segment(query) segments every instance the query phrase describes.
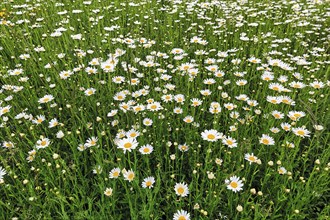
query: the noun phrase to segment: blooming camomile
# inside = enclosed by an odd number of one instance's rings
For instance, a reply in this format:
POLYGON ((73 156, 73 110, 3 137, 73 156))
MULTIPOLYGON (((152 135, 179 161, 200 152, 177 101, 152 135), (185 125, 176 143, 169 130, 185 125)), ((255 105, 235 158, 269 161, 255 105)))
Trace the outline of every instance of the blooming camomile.
POLYGON ((39 140, 38 139, 36 146, 37 149, 42 149, 48 147, 50 143, 50 140, 47 138, 43 138, 39 140))
POLYGON ((117 144, 117 148, 122 149, 123 149, 124 153, 126 153, 126 151, 132 152, 130 151, 134 149, 138 146, 138 143, 135 138, 122 138, 124 139, 120 139, 117 144))
POLYGON ((275 143, 274 139, 268 135, 263 134, 259 141, 261 144, 268 145, 274 145, 275 143))
POLYGON ((230 148, 238 147, 237 146, 236 140, 230 137, 228 137, 224 139, 223 138, 222 143, 226 145, 230 148))
POLYGON ((245 153, 245 160, 249 161, 250 165, 252 163, 256 163, 258 159, 253 153, 249 154, 248 152, 246 155, 245 153))
POLYGON ((53 100, 55 98, 51 95, 45 95, 44 97, 40 98, 38 102, 41 103, 47 103, 53 100))
POLYGON ((147 109, 151 111, 158 111, 162 109, 162 107, 159 102, 154 102, 152 103, 151 103, 147 105, 147 109))
POLYGON ((140 134, 141 133, 133 129, 130 130, 126 132, 126 137, 127 137, 130 138, 128 137, 133 138, 137 138, 140 134))
POLYGON ((4 141, 2 145, 2 147, 9 149, 10 149, 14 148, 14 144, 11 142, 4 141))
POLYGON ((189 190, 187 184, 185 183, 176 183, 174 188, 175 192, 178 196, 185 197, 189 194, 189 190))
POLYGON ((183 210, 179 210, 174 214, 173 219, 174 220, 190 220, 190 215, 187 211, 183 210))
POLYGON ((120 168, 113 168, 109 173, 109 177, 110 179, 114 179, 115 177, 115 179, 119 177, 121 171, 120 168))
POLYGON ((153 185, 155 182, 155 178, 151 176, 152 177, 148 177, 143 180, 142 185, 143 188, 149 188, 149 189, 153 187, 153 185))
POLYGON ((0 183, 4 182, 3 181, 3 178, 7 173, 5 169, 0 166, 0 183))
POLYGON ((182 152, 185 152, 189 150, 189 146, 185 143, 186 144, 178 145, 178 149, 182 152))
POLYGON ((278 173, 282 175, 287 173, 287 171, 284 167, 280 167, 278 170, 278 173))
POLYGON ((96 89, 93 88, 89 88, 84 91, 84 92, 86 96, 90 96, 94 94, 95 94, 96 90, 96 89))
POLYGON ((56 118, 53 119, 49 122, 49 126, 47 127, 51 128, 55 127, 59 124, 56 118))
POLYGON ((209 130, 203 130, 205 131, 201 133, 201 135, 203 139, 204 140, 212 142, 215 142, 223 137, 222 133, 220 133, 217 131, 213 129, 209 130))
POLYGON ((133 180, 135 177, 135 173, 131 170, 128 171, 124 170, 123 169, 123 173, 124 179, 129 181, 129 182, 133 181, 133 180))
POLYGON ((225 182, 227 185, 227 189, 234 191, 235 193, 242 190, 244 188, 242 188, 244 184, 241 182, 243 181, 238 178, 240 177, 234 176, 230 177, 229 180, 227 179, 226 178, 225 182))
POLYGON ((108 197, 112 195, 113 193, 113 189, 111 188, 106 188, 105 192, 104 190, 104 195, 108 196, 108 197))
POLYGON ((139 149, 139 152, 142 154, 151 154, 153 150, 153 147, 150 145, 148 144, 143 146, 139 149))
POLYGON ((154 123, 153 122, 150 118, 146 118, 143 120, 143 124, 146 126, 150 126, 154 123))
POLYGON ((310 131, 309 131, 306 129, 302 127, 297 127, 299 128, 292 128, 292 132, 296 135, 300 137, 310 137, 310 131))
POLYGON ((84 145, 84 146, 88 148, 89 147, 96 146, 98 139, 97 137, 92 137, 88 139, 84 145))

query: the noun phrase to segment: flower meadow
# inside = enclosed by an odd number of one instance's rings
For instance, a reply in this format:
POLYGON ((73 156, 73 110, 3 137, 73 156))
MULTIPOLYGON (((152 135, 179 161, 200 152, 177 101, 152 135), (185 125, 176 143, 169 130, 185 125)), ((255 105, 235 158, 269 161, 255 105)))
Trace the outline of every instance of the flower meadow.
POLYGON ((329 146, 330 130, 330 67, 330 2, 325 0, 282 0, 274 1, 248 0, 61 0, 2 0, 0 6, 0 219, 168 219, 179 220, 202 219, 329 219, 330 213, 330 150, 329 146))

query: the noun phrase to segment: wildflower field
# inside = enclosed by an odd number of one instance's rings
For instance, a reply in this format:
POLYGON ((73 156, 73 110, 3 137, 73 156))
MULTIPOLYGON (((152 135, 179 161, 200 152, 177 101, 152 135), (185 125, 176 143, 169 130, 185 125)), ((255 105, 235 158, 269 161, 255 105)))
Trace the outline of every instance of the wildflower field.
POLYGON ((325 220, 330 218, 330 139, 330 2, 325 0, 93 0, 1 0, 0 6, 0 219, 111 219, 116 220, 165 219, 181 220, 198 219, 276 219, 283 220, 318 219, 325 220))

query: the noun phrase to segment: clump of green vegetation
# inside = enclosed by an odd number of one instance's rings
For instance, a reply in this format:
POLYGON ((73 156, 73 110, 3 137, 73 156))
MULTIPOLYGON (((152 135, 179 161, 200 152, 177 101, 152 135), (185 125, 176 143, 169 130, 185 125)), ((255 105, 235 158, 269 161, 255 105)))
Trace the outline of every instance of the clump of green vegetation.
POLYGON ((168 219, 179 220, 204 219, 329 219, 330 213, 330 160, 330 127, 329 98, 330 91, 329 44, 330 26, 329 1, 323 0, 270 1, 246 0, 194 0, 137 0, 133 1, 79 0, 2 0, 0 7, 0 219, 168 219))

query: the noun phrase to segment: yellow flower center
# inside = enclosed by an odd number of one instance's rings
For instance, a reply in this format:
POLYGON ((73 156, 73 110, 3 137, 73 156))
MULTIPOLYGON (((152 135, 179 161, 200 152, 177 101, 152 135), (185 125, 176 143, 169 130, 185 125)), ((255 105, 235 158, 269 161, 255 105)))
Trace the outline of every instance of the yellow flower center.
POLYGON ((299 130, 298 132, 297 130, 297 134, 301 135, 305 135, 305 132, 303 130, 299 130))
POLYGON ((211 134, 209 134, 208 133, 207 138, 212 140, 215 139, 215 135, 211 134))
POLYGON ((133 138, 137 136, 137 134, 136 133, 132 133, 131 132, 130 137, 134 137, 133 138))
POLYGON ((130 143, 125 143, 124 146, 124 148, 128 149, 132 147, 132 144, 130 143))
POLYGON ((250 156, 248 159, 253 162, 255 161, 255 157, 254 156, 250 156))
POLYGON ((184 193, 184 189, 185 188, 181 187, 177 189, 178 194, 183 194, 184 193))
POLYGON ((263 139, 262 142, 264 144, 269 144, 271 142, 267 139, 263 139))
POLYGON ((134 176, 134 174, 132 173, 128 175, 128 179, 131 180, 133 180, 134 176))
POLYGON ((232 188, 237 188, 238 186, 237 182, 231 182, 230 185, 232 188))

